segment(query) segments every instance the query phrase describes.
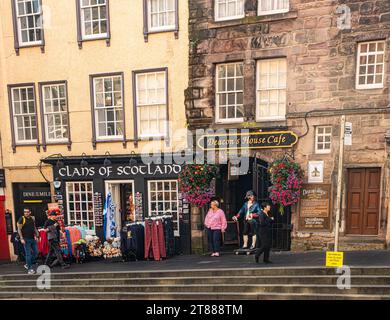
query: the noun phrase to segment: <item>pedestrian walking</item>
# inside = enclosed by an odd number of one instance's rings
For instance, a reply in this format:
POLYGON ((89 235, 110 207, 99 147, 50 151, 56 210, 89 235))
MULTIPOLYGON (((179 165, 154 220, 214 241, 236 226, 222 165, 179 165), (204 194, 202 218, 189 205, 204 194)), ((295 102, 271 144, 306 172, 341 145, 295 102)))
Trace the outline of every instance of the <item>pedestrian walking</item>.
POLYGON ((259 221, 258 230, 259 238, 260 236, 261 245, 256 251, 255 256, 255 260, 257 264, 259 262, 259 258, 263 253, 264 255, 263 259, 264 263, 273 263, 269 260, 272 243, 272 229, 273 217, 270 217, 271 204, 265 202, 261 204, 262 209, 259 215, 258 220, 259 221))
POLYGON ((246 193, 246 198, 247 200, 241 208, 237 215, 233 217, 234 222, 235 221, 242 219, 244 224, 243 237, 243 245, 242 249, 248 249, 249 236, 252 236, 252 243, 250 249, 256 249, 257 231, 257 221, 259 214, 260 210, 260 206, 256 200, 256 194, 251 190, 246 193))
POLYGON ((222 234, 227 228, 227 222, 224 211, 219 208, 219 203, 216 199, 210 203, 210 208, 205 218, 204 224, 207 229, 208 242, 210 247, 212 248, 212 252, 211 257, 220 257, 220 249, 222 238, 222 234))
POLYGON ((24 266, 27 270, 29 274, 36 274, 35 270, 33 269, 33 265, 36 264, 36 260, 38 256, 38 250, 37 241, 39 238, 39 233, 36 227, 35 217, 31 215, 31 210, 25 207, 22 218, 21 216, 17 223, 18 232, 20 239, 20 241, 24 247, 26 264, 24 266))
POLYGON ((44 263, 51 268, 52 268, 58 264, 60 264, 63 269, 69 268, 69 265, 64 262, 60 246, 60 242, 61 230, 60 226, 56 219, 58 214, 54 211, 51 211, 48 216, 48 218, 44 225, 44 229, 46 230, 49 244, 49 252, 44 263), (54 256, 54 261, 50 263, 50 262, 54 256))

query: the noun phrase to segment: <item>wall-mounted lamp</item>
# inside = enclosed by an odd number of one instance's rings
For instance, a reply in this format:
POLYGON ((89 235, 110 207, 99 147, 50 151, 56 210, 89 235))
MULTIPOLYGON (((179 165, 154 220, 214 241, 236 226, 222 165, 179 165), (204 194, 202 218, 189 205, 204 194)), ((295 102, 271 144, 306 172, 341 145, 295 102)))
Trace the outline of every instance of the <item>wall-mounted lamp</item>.
POLYGON ((62 183, 60 180, 59 181, 57 177, 54 182, 53 183, 53 184, 55 188, 55 189, 59 189, 61 187, 62 183))
POLYGON ((130 166, 133 166, 137 164, 137 160, 135 159, 136 155, 134 151, 132 151, 130 156, 129 163, 130 166))
POLYGON ((107 156, 111 156, 109 152, 107 151, 105 154, 106 157, 103 163, 104 166, 109 166, 113 163, 107 158, 107 156))
POLYGON ((84 153, 82 153, 82 159, 80 163, 81 167, 83 167, 88 166, 88 162, 85 160, 86 154, 84 153))

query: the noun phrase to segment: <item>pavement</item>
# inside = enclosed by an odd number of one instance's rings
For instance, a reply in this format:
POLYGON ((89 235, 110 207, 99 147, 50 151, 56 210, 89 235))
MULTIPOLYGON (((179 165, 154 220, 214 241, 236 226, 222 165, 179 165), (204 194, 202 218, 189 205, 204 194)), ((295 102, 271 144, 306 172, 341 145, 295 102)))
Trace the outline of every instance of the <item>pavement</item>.
MULTIPOLYGON (((235 255, 231 252, 227 252, 218 257, 214 257, 198 255, 177 256, 161 261, 148 261, 116 262, 105 260, 80 264, 72 264, 70 269, 63 270, 57 266, 53 271, 57 273, 110 272, 137 271, 154 271, 177 270, 200 269, 213 269, 224 268, 228 269, 276 267, 276 268, 287 267, 325 267, 325 251, 308 251, 306 252, 271 252, 271 259, 274 264, 255 264, 253 255, 248 256, 244 255, 235 255)), ((374 251, 352 251, 344 253, 344 264, 353 267, 390 267, 390 250, 376 250, 374 251)), ((25 274, 26 272, 21 263, 8 263, 0 265, 0 275, 13 274, 25 274)))

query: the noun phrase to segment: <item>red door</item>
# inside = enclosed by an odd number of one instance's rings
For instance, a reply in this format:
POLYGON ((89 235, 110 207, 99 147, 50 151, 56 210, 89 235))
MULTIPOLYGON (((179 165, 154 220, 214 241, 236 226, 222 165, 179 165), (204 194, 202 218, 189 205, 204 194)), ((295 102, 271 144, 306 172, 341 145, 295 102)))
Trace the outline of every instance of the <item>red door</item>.
POLYGON ((9 248, 7 232, 6 231, 5 208, 5 198, 4 196, 0 196, 0 260, 10 260, 9 248))
POLYGON ((380 198, 380 176, 381 172, 380 168, 362 168, 358 169, 350 169, 348 172, 348 191, 347 214, 347 234, 366 235, 377 235, 378 231, 380 198))

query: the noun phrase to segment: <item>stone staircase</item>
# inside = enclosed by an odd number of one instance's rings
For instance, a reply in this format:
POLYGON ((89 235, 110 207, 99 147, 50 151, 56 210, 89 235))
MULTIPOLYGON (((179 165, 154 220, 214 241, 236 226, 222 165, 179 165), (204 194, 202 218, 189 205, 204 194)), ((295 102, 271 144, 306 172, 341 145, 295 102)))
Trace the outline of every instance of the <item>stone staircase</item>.
POLYGON ((351 269, 351 289, 338 289, 336 285, 338 276, 334 269, 317 267, 295 268, 276 268, 233 269, 212 269, 161 271, 81 273, 74 273, 68 272, 52 274, 51 283, 51 289, 39 290, 36 285, 38 276, 18 275, 6 275, 0 276, 0 299, 158 299, 193 299, 197 300, 238 299, 266 300, 273 299, 325 299, 329 300, 346 299, 383 299, 390 300, 390 267, 356 267, 351 269))

